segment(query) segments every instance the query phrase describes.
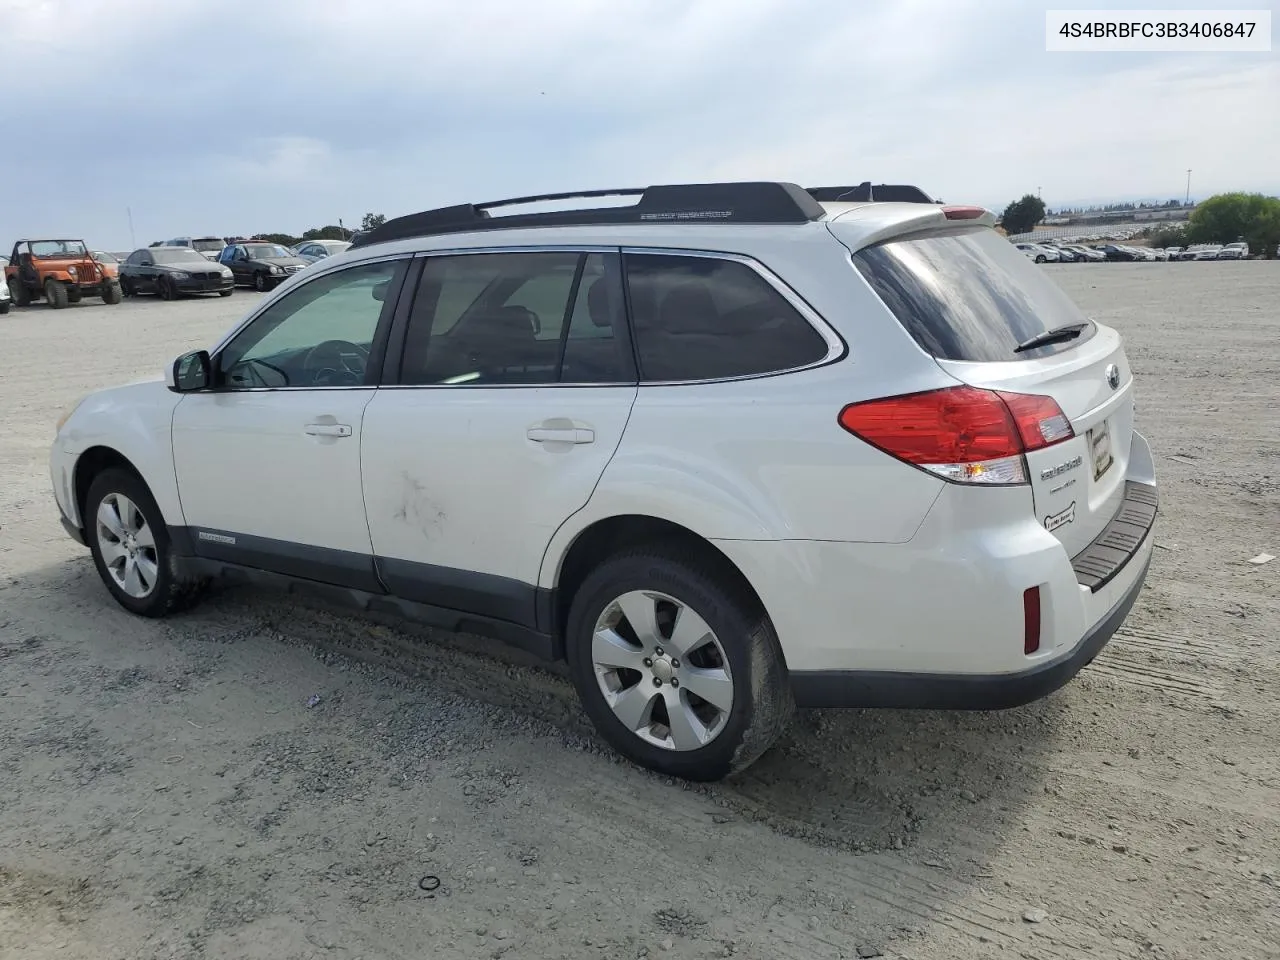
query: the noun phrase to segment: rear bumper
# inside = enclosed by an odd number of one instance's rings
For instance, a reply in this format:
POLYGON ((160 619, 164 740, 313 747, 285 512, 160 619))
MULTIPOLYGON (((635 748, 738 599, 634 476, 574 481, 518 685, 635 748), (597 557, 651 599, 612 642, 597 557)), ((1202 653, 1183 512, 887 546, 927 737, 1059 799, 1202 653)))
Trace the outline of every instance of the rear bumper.
POLYGON ((998 709, 1029 702, 1063 685, 1094 658, 1125 619, 1143 585, 1151 559, 1158 502, 1152 457, 1145 439, 1134 430, 1127 463, 1125 496, 1109 524, 1074 557, 1035 518, 1029 490, 988 491, 952 485, 945 489, 912 540, 904 543, 859 543, 824 541, 715 541, 753 584, 777 631, 798 703, 803 706, 998 709), (1040 588, 1040 646, 1030 654, 1024 652, 1024 591, 1033 586, 1040 588))
POLYGON ((792 687, 797 706, 815 708, 838 707, 867 707, 913 709, 976 710, 1000 710, 1019 706, 1038 700, 1062 687, 1095 658, 1126 619, 1143 586, 1150 561, 1148 553, 1136 579, 1103 619, 1090 630, 1070 655, 1016 674, 988 675, 949 675, 867 671, 810 671, 792 674, 792 687))

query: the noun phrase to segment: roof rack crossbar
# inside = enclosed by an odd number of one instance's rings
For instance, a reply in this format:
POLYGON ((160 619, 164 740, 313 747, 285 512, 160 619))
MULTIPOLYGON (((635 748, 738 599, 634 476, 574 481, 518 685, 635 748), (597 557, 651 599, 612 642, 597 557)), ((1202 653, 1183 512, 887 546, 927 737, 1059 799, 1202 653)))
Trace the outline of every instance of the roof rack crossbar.
POLYGON ((820 219, 826 212, 810 194, 793 183, 763 181, 718 183, 653 185, 646 188, 628 188, 539 195, 475 204, 463 204, 410 214, 390 220, 353 241, 355 246, 430 235, 490 230, 555 226, 663 223, 800 224, 820 219), (634 205, 612 206, 561 211, 513 214, 494 217, 488 212, 494 208, 549 201, 609 196, 640 196, 634 205))
POLYGON ((916 186, 903 184, 878 184, 873 186, 868 180, 856 185, 815 187, 807 188, 810 195, 820 202, 912 202, 933 204, 937 202, 916 186))

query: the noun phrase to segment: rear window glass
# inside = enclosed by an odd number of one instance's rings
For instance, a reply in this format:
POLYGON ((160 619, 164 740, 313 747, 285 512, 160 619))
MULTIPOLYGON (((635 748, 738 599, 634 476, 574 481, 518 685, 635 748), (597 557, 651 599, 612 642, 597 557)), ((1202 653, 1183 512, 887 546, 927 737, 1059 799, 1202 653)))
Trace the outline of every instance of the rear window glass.
POLYGON ((987 227, 900 238, 862 249, 852 256, 857 269, 920 346, 937 359, 963 361, 1017 361, 1037 358, 1072 349, 1093 335, 1095 328, 1091 322, 1078 338, 1015 353, 1016 346, 1045 331, 1087 320, 1071 299, 1012 243, 987 227))

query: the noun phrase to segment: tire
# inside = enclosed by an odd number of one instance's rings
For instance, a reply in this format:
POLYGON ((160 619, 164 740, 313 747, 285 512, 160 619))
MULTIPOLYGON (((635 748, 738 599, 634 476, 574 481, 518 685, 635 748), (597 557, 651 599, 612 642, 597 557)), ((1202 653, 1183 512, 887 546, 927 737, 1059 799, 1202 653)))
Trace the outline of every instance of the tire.
POLYGON ((234 288, 221 291, 219 291, 219 296, 224 298, 232 295, 234 291, 234 288))
POLYGON ((13 302, 20 307, 25 307, 30 306, 31 302, 30 294, 26 286, 15 278, 8 281, 8 285, 13 302))
POLYGON ((0 303, 0 316, 7 315, 10 310, 10 306, 11 302, 7 299, 0 303))
POLYGON ((794 713, 794 702, 778 640, 768 617, 746 590, 711 566, 681 558, 684 551, 651 547, 615 556, 598 566, 576 591, 567 620, 566 649, 571 674, 584 708, 599 733, 616 751, 636 763, 663 774, 698 781, 715 781, 747 767, 772 745, 794 713), (696 634, 659 627, 654 641, 639 645, 634 642, 643 631, 632 627, 623 607, 652 624, 663 623, 676 608, 683 619, 690 610, 710 629, 705 633, 692 621, 696 634), (686 709, 679 737, 672 732, 668 704, 686 709), (599 627, 613 628, 617 646, 602 646, 595 638, 599 627), (716 696, 718 707, 696 696, 695 689, 716 696), (636 666, 609 671, 608 659, 636 666), (691 635, 703 637, 687 647, 691 635), (681 663, 678 654, 687 654, 689 662, 681 663))
POLYGON ((83 293, 78 287, 72 286, 68 286, 67 289, 68 299, 68 303, 73 304, 79 303, 83 298, 83 293))
POLYGON ((199 599, 207 585, 208 580, 179 577, 169 537, 160 511, 144 482, 132 471, 111 467, 97 475, 90 484, 83 511, 85 533, 99 575, 115 600, 130 612, 147 617, 162 617, 187 607, 199 599), (114 517, 118 526, 122 517, 133 531, 134 540, 127 541, 99 518, 114 517))
POLYGON ((135 296, 135 291, 132 280, 127 277, 120 277, 120 288, 122 296, 126 298, 131 298, 135 296))
POLYGON ((176 295, 171 282, 167 277, 162 276, 157 281, 156 287, 158 296, 165 301, 172 301, 176 299, 176 295))
POLYGON ((268 288, 268 281, 265 273, 259 272, 255 272, 253 280, 253 288, 259 292, 265 292, 268 288))
POLYGON ((1038 264, 1046 263, 1046 257, 1043 255, 1036 255, 1034 262, 1038 264))
POLYGON ((46 281, 44 288, 45 296, 49 306, 54 309, 61 309, 67 307, 69 300, 67 288, 64 284, 51 278, 46 281))
POLYGON ((112 305, 119 304, 123 297, 122 288, 118 283, 110 281, 105 281, 103 285, 102 296, 104 303, 112 305))

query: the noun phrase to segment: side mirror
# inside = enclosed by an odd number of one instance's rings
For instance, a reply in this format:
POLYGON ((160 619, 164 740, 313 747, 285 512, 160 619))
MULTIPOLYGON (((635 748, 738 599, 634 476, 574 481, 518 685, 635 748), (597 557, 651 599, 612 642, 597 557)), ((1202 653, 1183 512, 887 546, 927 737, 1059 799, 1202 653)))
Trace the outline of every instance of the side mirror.
POLYGON ((372 295, 375 300, 381 302, 385 301, 389 281, 384 281, 375 285, 372 289, 372 295))
POLYGON ((173 392, 189 392, 207 388, 211 382, 211 360, 208 351, 200 350, 182 355, 174 361, 166 373, 166 386, 173 392))

